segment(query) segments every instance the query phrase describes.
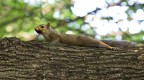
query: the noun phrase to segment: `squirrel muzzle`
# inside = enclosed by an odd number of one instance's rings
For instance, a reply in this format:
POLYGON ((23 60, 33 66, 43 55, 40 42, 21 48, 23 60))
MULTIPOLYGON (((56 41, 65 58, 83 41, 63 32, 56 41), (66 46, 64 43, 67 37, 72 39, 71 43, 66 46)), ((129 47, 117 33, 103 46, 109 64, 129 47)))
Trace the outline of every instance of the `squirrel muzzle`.
POLYGON ((41 32, 43 31, 38 28, 35 28, 35 31, 39 34, 43 33, 41 32))

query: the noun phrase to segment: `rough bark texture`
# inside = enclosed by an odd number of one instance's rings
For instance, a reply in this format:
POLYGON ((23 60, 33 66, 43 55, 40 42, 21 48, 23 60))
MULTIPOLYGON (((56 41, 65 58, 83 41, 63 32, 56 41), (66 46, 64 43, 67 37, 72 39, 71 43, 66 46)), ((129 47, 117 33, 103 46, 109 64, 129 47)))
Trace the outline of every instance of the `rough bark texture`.
POLYGON ((140 79, 144 79, 144 52, 143 47, 122 47, 121 50, 109 50, 105 48, 86 47, 74 46, 70 46, 61 44, 51 45, 47 42, 29 41, 25 42, 15 38, 5 38, 0 40, 0 80, 71 80, 75 79, 76 80, 88 80, 92 79, 97 80, 102 80, 113 79, 111 80, 124 79, 126 80, 131 79, 136 80, 140 79))

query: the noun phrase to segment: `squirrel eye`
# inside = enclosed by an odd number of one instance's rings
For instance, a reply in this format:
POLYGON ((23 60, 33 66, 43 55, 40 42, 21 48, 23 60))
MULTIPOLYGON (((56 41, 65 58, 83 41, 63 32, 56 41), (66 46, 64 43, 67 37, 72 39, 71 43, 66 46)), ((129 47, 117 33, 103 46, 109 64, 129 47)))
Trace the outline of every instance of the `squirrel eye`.
POLYGON ((44 26, 41 26, 41 28, 44 28, 44 26))

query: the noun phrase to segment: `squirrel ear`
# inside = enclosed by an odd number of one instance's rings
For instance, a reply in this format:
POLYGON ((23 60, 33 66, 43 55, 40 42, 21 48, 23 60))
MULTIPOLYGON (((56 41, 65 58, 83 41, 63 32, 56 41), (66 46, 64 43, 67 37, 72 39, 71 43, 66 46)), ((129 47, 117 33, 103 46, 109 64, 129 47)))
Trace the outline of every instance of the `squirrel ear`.
POLYGON ((48 23, 46 24, 47 30, 50 26, 50 23, 48 23))

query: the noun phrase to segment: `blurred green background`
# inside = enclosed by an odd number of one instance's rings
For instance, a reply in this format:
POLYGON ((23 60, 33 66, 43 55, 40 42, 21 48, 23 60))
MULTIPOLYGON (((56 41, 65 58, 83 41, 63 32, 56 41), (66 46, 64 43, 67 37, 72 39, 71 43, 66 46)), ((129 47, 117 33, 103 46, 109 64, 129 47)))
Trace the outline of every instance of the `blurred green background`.
POLYGON ((37 35, 34 29, 37 25, 41 24, 45 24, 49 22, 51 23, 51 26, 59 32, 76 35, 83 34, 88 35, 94 37, 98 39, 115 40, 126 40, 130 41, 143 42, 144 40, 144 1, 142 0, 0 0, 0 36, 1 38, 6 37, 11 37, 15 36, 20 39, 28 41, 29 40, 33 40, 37 38, 37 35))

